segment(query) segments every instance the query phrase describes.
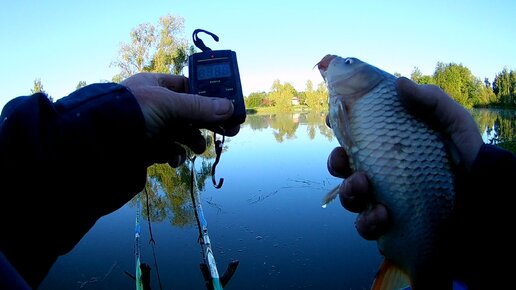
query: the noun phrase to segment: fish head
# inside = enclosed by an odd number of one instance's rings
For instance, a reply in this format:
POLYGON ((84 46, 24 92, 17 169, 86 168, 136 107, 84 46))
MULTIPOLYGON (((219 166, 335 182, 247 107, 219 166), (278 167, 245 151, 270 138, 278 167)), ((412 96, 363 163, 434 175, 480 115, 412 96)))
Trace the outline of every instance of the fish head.
POLYGON ((343 57, 327 54, 317 65, 319 70, 327 85, 330 96, 338 96, 354 98, 359 98, 367 93, 385 78, 381 70, 357 58, 351 57, 343 57))
POLYGON ((329 96, 329 124, 338 140, 340 144, 348 151, 352 151, 355 146, 352 134, 350 132, 349 124, 353 114, 352 109, 357 101, 366 95, 384 79, 385 75, 383 71, 356 58, 352 57, 342 57, 335 55, 328 54, 322 58, 317 65, 320 72, 327 85, 329 96))

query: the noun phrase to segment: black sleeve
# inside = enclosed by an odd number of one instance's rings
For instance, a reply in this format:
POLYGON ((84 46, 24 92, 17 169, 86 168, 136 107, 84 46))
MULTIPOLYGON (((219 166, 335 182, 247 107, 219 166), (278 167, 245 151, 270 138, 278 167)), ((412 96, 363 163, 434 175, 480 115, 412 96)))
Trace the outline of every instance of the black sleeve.
POLYGON ((53 103, 42 93, 15 98, 4 106, 0 121, 0 144, 1 172, 0 176, 2 208, 0 212, 0 249, 32 287, 39 284, 59 255, 65 254, 73 248, 99 218, 120 208, 142 189, 146 181, 145 145, 145 127, 143 115, 135 98, 125 87, 114 83, 88 85, 53 103))
POLYGON ((481 148, 471 170, 462 177, 457 191, 456 208, 456 218, 454 254, 456 255, 458 264, 457 268, 463 280, 469 281, 470 289, 506 289, 513 274, 507 271, 512 268, 506 265, 512 263, 513 239, 509 237, 512 233, 516 219, 513 202, 516 191, 516 158, 514 154, 497 146, 484 144, 481 148))

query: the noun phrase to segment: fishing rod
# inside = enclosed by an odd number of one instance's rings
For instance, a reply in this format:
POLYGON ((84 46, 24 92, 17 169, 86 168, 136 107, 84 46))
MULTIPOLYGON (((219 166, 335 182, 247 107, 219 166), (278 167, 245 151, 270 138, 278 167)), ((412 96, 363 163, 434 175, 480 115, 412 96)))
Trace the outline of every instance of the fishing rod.
MULTIPOLYGON (((141 226, 140 222, 141 218, 141 192, 137 194, 136 204, 137 203, 136 211, 135 226, 134 255, 135 253, 135 274, 134 276, 130 273, 126 271, 125 272, 129 277, 135 280, 136 284, 136 290, 151 290, 150 281, 150 273, 151 269, 149 265, 141 262, 141 226)), ((157 272, 160 289, 164 289, 162 287, 158 269, 157 264, 153 246, 154 259, 157 272)), ((146 188, 143 188, 146 194, 147 200, 147 209, 149 213, 148 194, 146 188)), ((150 227, 150 218, 149 221, 149 229, 151 237, 151 242, 154 242, 152 235, 152 231, 150 227)))
POLYGON ((141 193, 139 193, 137 197, 137 203, 135 223, 135 242, 134 246, 135 260, 135 274, 134 278, 136 283, 136 290, 144 290, 142 275, 143 275, 142 270, 142 266, 140 254, 141 254, 141 240, 140 242, 141 230, 140 220, 141 212, 140 197, 141 193))
POLYGON ((200 196, 196 186, 195 185, 195 168, 194 163, 196 156, 191 159, 191 196, 194 208, 195 215, 199 232, 199 242, 201 246, 202 254, 202 261, 200 266, 206 286, 208 290, 219 290, 223 289, 235 272, 239 262, 237 259, 230 262, 224 274, 220 277, 217 267, 208 232, 207 222, 204 216, 203 210, 200 201, 200 196))

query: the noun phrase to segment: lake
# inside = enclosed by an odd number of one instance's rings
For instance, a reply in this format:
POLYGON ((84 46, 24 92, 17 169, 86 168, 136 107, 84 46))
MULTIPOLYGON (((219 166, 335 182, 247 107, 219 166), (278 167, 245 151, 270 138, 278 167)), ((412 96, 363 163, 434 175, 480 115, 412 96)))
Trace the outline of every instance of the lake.
MULTIPOLYGON (((213 186, 209 170, 214 160, 213 145, 195 161, 202 204, 220 276, 230 261, 239 260, 239 266, 225 289, 369 289, 381 260, 375 242, 363 240, 356 232, 354 226, 355 215, 344 210, 337 199, 326 208, 321 207, 322 196, 342 181, 327 173, 326 162, 329 152, 339 144, 324 123, 325 113, 291 113, 271 115, 249 115, 237 136, 225 139, 224 150, 216 169, 215 179, 224 178, 223 186, 218 190, 213 186)), ((149 169, 149 195, 140 194, 140 203, 143 214, 140 219, 141 231, 141 260, 151 266, 152 289, 206 289, 199 265, 202 257, 197 226, 189 192, 189 169, 186 165, 173 171, 165 166, 154 166, 149 169), (149 196, 149 210, 147 210, 147 196, 149 196), (148 216, 152 221, 149 230, 148 216)), ((102 218, 71 252, 59 258, 39 289, 135 289, 135 283, 127 273, 134 275, 135 261, 135 224, 138 200, 135 198, 117 211, 102 218)), ((472 112, 487 143, 516 139, 516 110, 500 110, 475 109, 472 112)))

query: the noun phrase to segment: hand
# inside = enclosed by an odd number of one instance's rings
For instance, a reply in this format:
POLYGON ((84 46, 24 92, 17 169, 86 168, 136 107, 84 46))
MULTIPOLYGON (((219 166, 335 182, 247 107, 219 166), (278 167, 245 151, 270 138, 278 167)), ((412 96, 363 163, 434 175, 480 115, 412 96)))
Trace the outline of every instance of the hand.
POLYGON ((181 165, 186 160, 186 151, 179 143, 187 146, 196 154, 202 153, 206 148, 206 142, 199 129, 205 128, 227 136, 235 136, 239 130, 239 125, 221 129, 217 124, 231 117, 234 109, 231 101, 223 98, 211 98, 187 93, 188 81, 186 77, 167 74, 151 73, 138 73, 124 80, 120 83, 128 88, 135 96, 140 106, 144 116, 147 134, 151 146, 149 160, 150 164, 167 162, 174 167, 181 165))
MULTIPOLYGON (((442 133, 448 138, 450 150, 455 153, 454 162, 468 172, 471 167, 483 143, 475 121, 466 109, 456 102, 437 86, 431 85, 419 85, 406 78, 402 77, 397 80, 396 88, 401 101, 411 113, 420 117, 431 126, 442 133)), ((337 147, 330 153, 327 166, 330 174, 347 179, 339 186, 339 195, 342 206, 350 211, 359 213, 355 223, 358 233, 367 240, 376 240, 388 229, 389 223, 388 209, 383 205, 375 202, 372 197, 372 189, 367 176, 364 172, 352 172, 349 166, 348 156, 342 147, 337 147)))

